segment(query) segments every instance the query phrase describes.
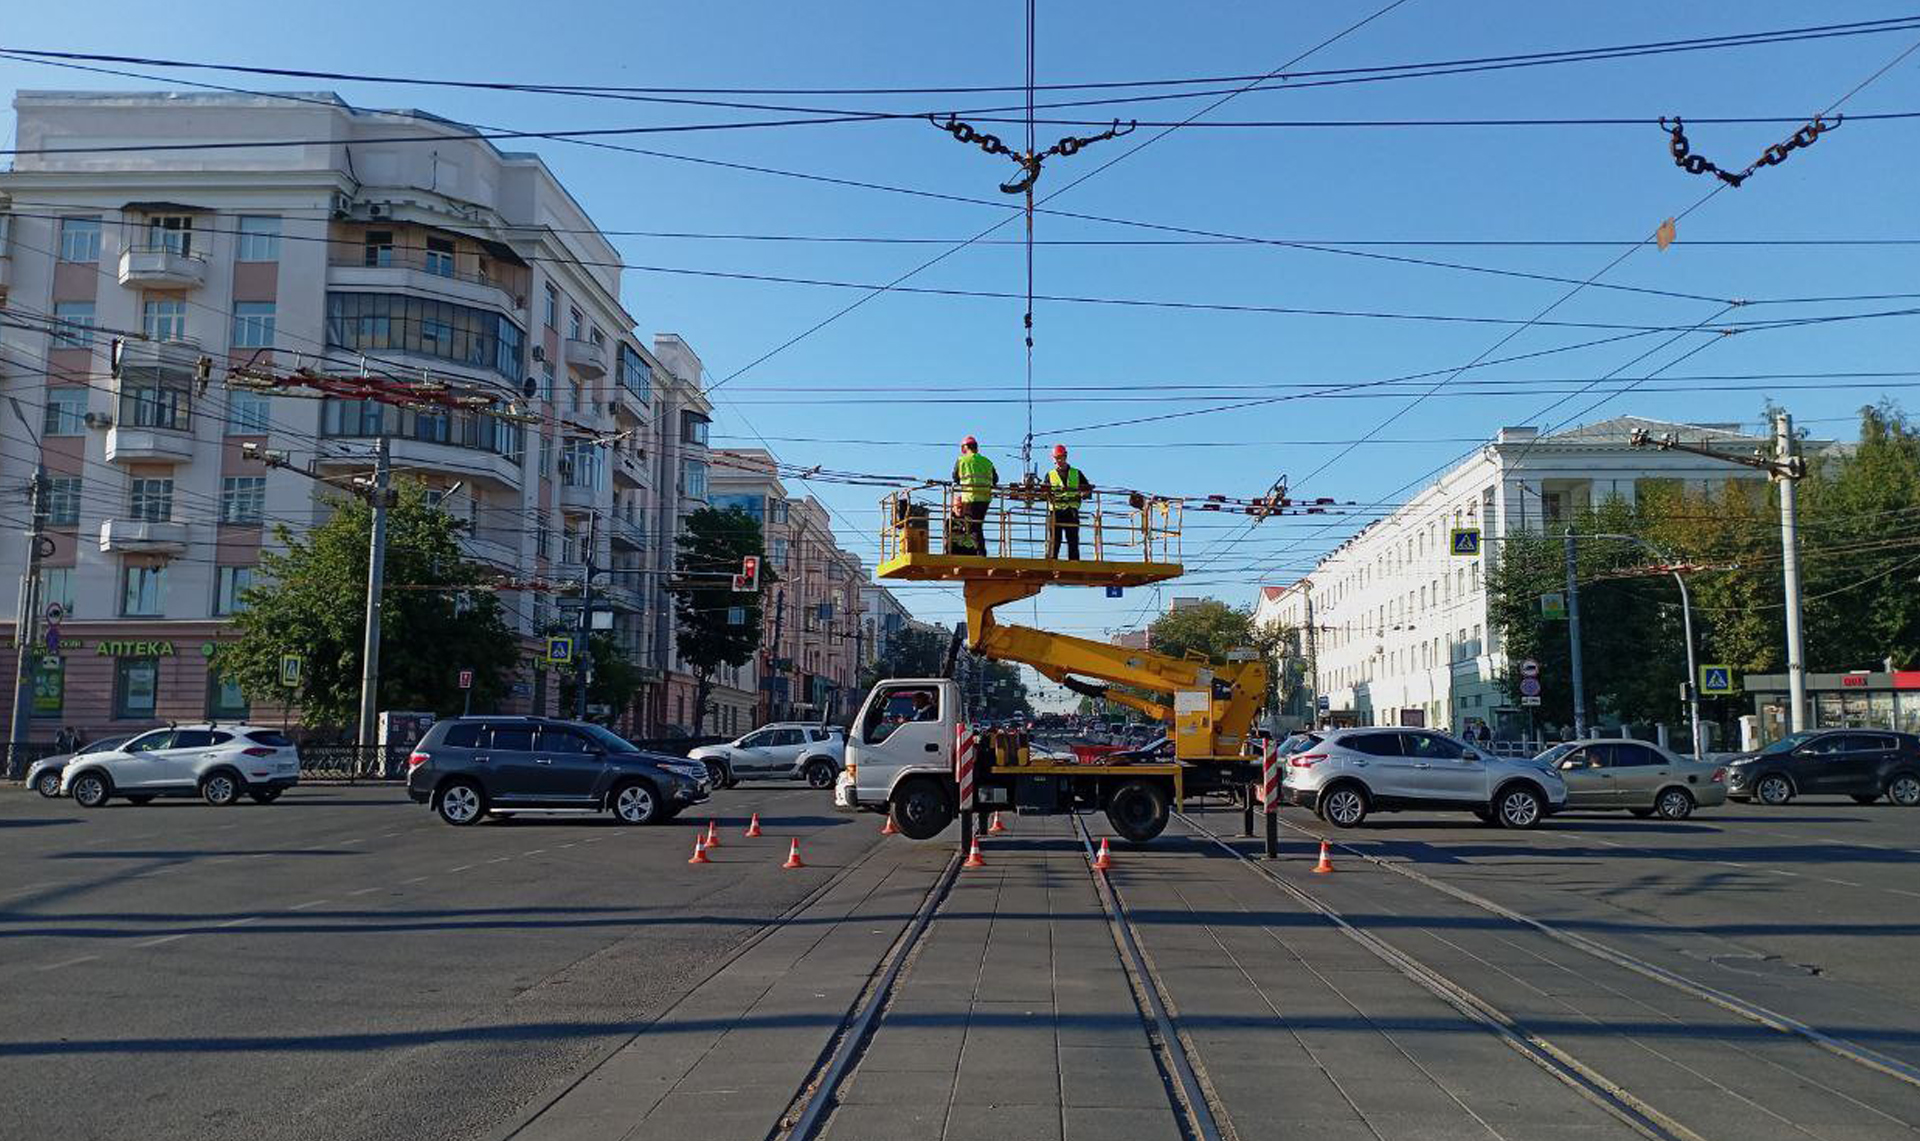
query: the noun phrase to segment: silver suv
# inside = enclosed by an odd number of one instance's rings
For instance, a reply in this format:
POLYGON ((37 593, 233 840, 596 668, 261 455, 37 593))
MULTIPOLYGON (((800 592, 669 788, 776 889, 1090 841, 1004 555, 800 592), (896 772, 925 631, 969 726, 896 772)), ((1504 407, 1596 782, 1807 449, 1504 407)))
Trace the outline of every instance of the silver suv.
POLYGON ((1433 730, 1373 727, 1304 734, 1290 741, 1282 789, 1288 802, 1310 808, 1323 819, 1343 829, 1360 825, 1370 812, 1405 810, 1469 810, 1485 822, 1518 829, 1531 828, 1566 804, 1567 789, 1559 774, 1535 760, 1495 758, 1433 730))
POLYGON ((811 788, 831 788, 844 762, 846 744, 844 727, 802 722, 768 724, 728 743, 697 747, 689 752, 690 759, 706 764, 712 785, 732 788, 739 780, 762 779, 805 779, 811 788))

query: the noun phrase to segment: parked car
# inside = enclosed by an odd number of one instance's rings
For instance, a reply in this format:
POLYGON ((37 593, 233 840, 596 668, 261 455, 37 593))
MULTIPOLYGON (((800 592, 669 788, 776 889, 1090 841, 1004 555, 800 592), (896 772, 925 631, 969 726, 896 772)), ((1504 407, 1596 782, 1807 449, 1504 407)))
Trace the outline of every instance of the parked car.
POLYGON ((1556 745, 1535 758, 1557 770, 1567 786, 1567 809, 1624 809, 1641 818, 1655 815, 1672 820, 1686 819, 1696 807, 1721 806, 1727 798, 1726 767, 1683 758, 1650 743, 1618 739, 1587 739, 1556 745))
POLYGON ((650 824, 670 819, 684 809, 709 799, 710 785, 704 764, 681 757, 644 751, 596 724, 523 716, 460 717, 435 723, 409 754, 407 786, 412 801, 431 806, 448 825, 469 826, 490 812, 518 809, 566 809, 610 812, 624 824, 650 824))
POLYGON ((1729 796, 1738 801, 1754 800, 1767 805, 1783 805, 1799 795, 1846 795, 1863 804, 1873 803, 1883 796, 1903 807, 1920 806, 1920 737, 1911 734, 1874 730, 1839 729, 1806 731, 1790 734, 1754 753, 1743 754, 1728 760, 1729 796))
POLYGON ((117 750, 135 735, 119 734, 100 739, 85 745, 75 752, 58 754, 34 761, 29 767, 25 776, 25 783, 45 797, 56 798, 61 795, 62 774, 67 765, 76 757, 117 750))
POLYGON ((73 757, 63 772, 61 790, 83 807, 95 809, 117 796, 141 806, 158 797, 200 797, 213 806, 226 806, 246 795, 261 805, 271 803, 299 780, 299 754, 294 742, 275 729, 243 724, 205 723, 156 729, 133 736, 119 748, 73 757))
POLYGON ((728 743, 693 748, 688 756, 705 764, 712 785, 731 788, 741 780, 762 779, 803 779, 813 788, 831 788, 844 763, 846 743, 844 727, 801 722, 771 723, 728 743))
POLYGON ((1555 770, 1532 760, 1508 760, 1492 757, 1435 730, 1376 728, 1343 729, 1305 734, 1289 754, 1281 788, 1288 802, 1310 808, 1323 819, 1341 828, 1357 827, 1374 811, 1459 809, 1472 812, 1486 822, 1519 829, 1531 828, 1566 804, 1567 787, 1555 770))

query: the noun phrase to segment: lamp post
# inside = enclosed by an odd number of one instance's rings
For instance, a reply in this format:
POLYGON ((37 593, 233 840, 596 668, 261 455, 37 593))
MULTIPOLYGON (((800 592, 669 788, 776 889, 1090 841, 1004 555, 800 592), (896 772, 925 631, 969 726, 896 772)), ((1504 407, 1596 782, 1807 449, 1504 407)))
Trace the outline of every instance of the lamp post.
POLYGON ((1645 548, 1666 563, 1665 568, 1673 577, 1680 591, 1687 664, 1687 680, 1685 688, 1688 696, 1690 722, 1694 756, 1697 761, 1704 758, 1704 744, 1702 739, 1698 689, 1698 672, 1691 614, 1690 595, 1684 576, 1672 558, 1651 543, 1637 536, 1622 534, 1600 534, 1586 537, 1596 539, 1608 539, 1633 543, 1645 548))

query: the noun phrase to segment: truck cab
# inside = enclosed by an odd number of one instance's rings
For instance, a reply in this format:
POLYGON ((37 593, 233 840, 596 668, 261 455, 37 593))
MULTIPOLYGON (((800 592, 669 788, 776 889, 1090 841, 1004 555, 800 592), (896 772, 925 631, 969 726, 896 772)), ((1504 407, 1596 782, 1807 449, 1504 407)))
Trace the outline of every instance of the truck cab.
POLYGON ((952 780, 954 731, 961 711, 957 683, 946 678, 906 678, 881 681, 868 695, 852 725, 846 748, 846 763, 835 789, 835 806, 848 810, 894 811, 897 825, 912 838, 923 839, 938 833, 953 819, 957 808, 952 780))

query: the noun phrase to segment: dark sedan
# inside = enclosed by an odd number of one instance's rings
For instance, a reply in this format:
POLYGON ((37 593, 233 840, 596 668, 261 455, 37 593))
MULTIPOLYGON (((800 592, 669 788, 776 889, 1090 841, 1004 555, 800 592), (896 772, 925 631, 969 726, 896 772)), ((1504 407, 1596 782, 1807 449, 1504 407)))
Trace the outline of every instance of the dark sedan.
POLYGON ((26 784, 40 793, 43 797, 56 798, 60 796, 62 778, 66 765, 76 757, 117 750, 137 734, 127 733, 102 738, 87 744, 74 752, 45 757, 33 762, 25 776, 26 784))
POLYGON ((408 792, 414 802, 431 805, 449 825, 470 825, 489 812, 519 809, 565 809, 609 811, 624 824, 649 824, 669 819, 684 809, 709 799, 710 785, 705 765, 685 758, 643 751, 597 724, 528 717, 463 717, 434 724, 408 758, 408 792))
POLYGON ((1863 804, 1872 803, 1884 796, 1900 807, 1920 807, 1920 736, 1883 730, 1836 729, 1795 732, 1754 753, 1739 755, 1728 762, 1728 796, 1735 800, 1753 800, 1766 805, 1782 805, 1801 795, 1846 795, 1863 804))

